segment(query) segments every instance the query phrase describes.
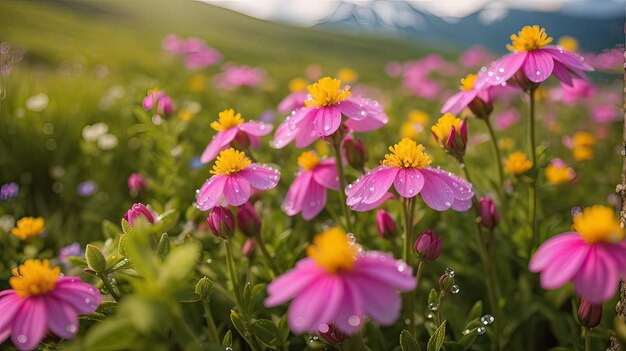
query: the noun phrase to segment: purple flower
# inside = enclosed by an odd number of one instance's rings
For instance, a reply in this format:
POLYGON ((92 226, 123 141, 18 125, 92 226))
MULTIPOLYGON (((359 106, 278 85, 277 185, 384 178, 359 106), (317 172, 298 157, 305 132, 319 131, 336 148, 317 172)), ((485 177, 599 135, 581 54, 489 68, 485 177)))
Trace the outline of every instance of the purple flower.
POLYGON ((77 256, 79 257, 84 255, 84 250, 83 252, 81 245, 77 242, 75 242, 71 244, 60 249, 59 260, 63 265, 67 265, 71 263, 67 260, 69 256, 77 256))
POLYGON ((0 200, 7 200, 12 199, 18 196, 19 192, 19 186, 18 184, 14 182, 10 182, 10 183, 3 184, 0 188, 0 200))
POLYGON ((83 197, 87 197, 92 195, 93 194, 98 190, 98 186, 95 182, 91 180, 87 180, 87 181, 82 182, 78 185, 77 190, 78 195, 83 197))

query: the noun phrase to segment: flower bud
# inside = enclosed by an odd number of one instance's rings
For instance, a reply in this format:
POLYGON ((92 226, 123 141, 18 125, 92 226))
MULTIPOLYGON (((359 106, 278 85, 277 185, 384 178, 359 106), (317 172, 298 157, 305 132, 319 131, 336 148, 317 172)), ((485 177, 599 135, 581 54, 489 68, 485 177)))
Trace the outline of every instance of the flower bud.
POLYGON ((343 143, 343 152, 348 163, 352 167, 357 170, 362 170, 364 166, 368 159, 367 151, 361 139, 355 140, 348 136, 343 143))
POLYGON ((334 323, 328 324, 323 323, 319 326, 318 331, 319 336, 321 340, 330 345, 336 345, 340 343, 345 340, 348 336, 344 333, 338 329, 336 327, 334 323))
POLYGON ((419 256, 421 260, 426 261, 434 261, 440 256, 442 248, 443 243, 443 239, 431 230, 427 230, 422 232, 415 242, 414 245, 414 249, 415 253, 419 256))
POLYGON ((593 328, 599 325, 601 321, 602 317, 602 304, 592 304, 584 298, 582 298, 580 304, 578 311, 578 316, 581 326, 589 328, 593 328))
POLYGON ((379 235, 384 238, 390 238, 395 237, 398 233, 397 225, 391 216, 385 210, 381 209, 376 214, 376 222, 379 235))
POLYGON ((247 202, 237 208, 237 223, 241 232, 248 237, 254 237, 260 235, 261 229, 261 221, 259 216, 253 206, 250 202, 247 202))
POLYGON ((217 237, 227 240, 231 238, 234 234, 235 228, 235 220, 230 210, 221 206, 216 206, 212 208, 206 221, 211 232, 217 237))
POLYGON ((151 224, 155 223, 155 217, 153 213, 146 206, 141 203, 135 203, 126 213, 123 218, 133 227, 137 220, 137 219, 142 217, 146 220, 151 224))
POLYGON ((251 141, 250 143, 250 139, 246 133, 242 132, 238 132, 235 137, 231 143, 233 147, 239 150, 245 150, 250 147, 251 141))
POLYGON ((146 188, 146 180, 144 176, 142 174, 138 173, 134 173, 129 176, 127 183, 128 181, 128 186, 131 193, 131 195, 136 196, 140 190, 146 188))
POLYGON ((467 135, 467 124, 466 119, 460 119, 453 115, 448 113, 447 113, 440 117, 438 121, 431 129, 432 133, 439 145, 445 149, 447 153, 448 153, 460 160, 464 156, 466 148, 468 136, 467 135))
POLYGON ((204 276, 198 282, 195 287, 195 293, 200 297, 201 301, 205 302, 209 302, 213 289, 213 283, 208 277, 204 276))
POLYGON ((157 112, 158 114, 166 117, 171 115, 173 111, 173 102, 171 98, 169 96, 165 95, 158 100, 157 107, 157 112))
POLYGON ((470 110, 477 118, 488 119, 493 111, 493 103, 490 101, 485 101, 478 96, 472 100, 468 105, 468 107, 470 110))
POLYGON ((446 274, 442 274, 444 275, 440 276, 439 281, 440 290, 446 292, 450 291, 455 282, 454 277, 450 275, 446 274))
POLYGON ((256 253, 257 244, 255 240, 250 238, 248 238, 244 243, 242 249, 242 254, 248 258, 249 259, 255 258, 254 257, 256 253))
POLYGON ((494 229, 499 222, 500 218, 499 213, 492 198, 486 196, 480 197, 480 207, 481 225, 489 230, 494 229))

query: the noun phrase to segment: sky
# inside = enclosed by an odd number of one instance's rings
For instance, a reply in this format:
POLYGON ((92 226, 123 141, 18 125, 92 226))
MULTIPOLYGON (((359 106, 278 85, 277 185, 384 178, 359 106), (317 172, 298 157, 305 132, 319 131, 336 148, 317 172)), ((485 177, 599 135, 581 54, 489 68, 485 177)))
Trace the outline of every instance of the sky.
MULTIPOLYGON (((502 13, 509 9, 520 9, 549 12, 560 11, 581 15, 595 15, 600 16, 613 14, 617 11, 624 12, 625 0, 407 0, 406 2, 421 10, 426 10, 438 16, 452 19, 466 16, 479 10, 484 9, 502 13)), ((200 0, 246 14, 253 17, 270 20, 276 20, 300 26, 312 26, 332 13, 338 4, 339 0, 200 0)), ((374 6, 382 6, 395 0, 342 0, 346 2, 359 3, 368 3, 374 6)), ((399 15, 391 13, 389 15, 399 15)))

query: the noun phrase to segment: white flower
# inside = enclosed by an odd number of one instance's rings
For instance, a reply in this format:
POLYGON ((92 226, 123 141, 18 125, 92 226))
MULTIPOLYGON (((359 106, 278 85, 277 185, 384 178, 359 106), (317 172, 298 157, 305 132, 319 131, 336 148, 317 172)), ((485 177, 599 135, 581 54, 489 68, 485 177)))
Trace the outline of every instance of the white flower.
POLYGON ((100 122, 92 125, 88 125, 83 128, 82 133, 83 138, 87 141, 95 141, 108 132, 108 125, 104 123, 100 122))
POLYGON ((1 216, 0 217, 0 227, 3 231, 8 232, 15 226, 15 219, 13 216, 9 215, 3 215, 1 216))
POLYGON ((49 99, 47 95, 43 93, 39 93, 26 99, 25 104, 27 109, 34 112, 40 112, 44 110, 48 105, 49 101, 49 99))
POLYGON ((108 150, 112 149, 116 147, 118 143, 118 139, 115 135, 111 134, 104 134, 97 139, 97 143, 98 147, 102 150, 108 150))

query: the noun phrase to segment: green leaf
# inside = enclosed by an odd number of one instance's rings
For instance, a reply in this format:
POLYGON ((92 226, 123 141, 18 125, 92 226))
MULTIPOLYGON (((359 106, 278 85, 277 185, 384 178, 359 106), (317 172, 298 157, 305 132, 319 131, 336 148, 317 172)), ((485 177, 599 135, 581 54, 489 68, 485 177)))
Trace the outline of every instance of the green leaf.
POLYGON ((127 243, 129 239, 131 234, 124 234, 120 237, 118 245, 118 250, 119 254, 125 257, 129 256, 128 255, 127 250, 127 243))
POLYGON ((110 238, 112 239, 117 237, 122 232, 120 228, 110 221, 106 220, 105 219, 102 223, 102 230, 105 238, 110 238))
POLYGON ((93 245, 88 244, 86 248, 86 260, 88 267, 99 273, 105 272, 107 264, 106 265, 106 260, 100 249, 93 245))
POLYGON ((69 262, 79 267, 83 267, 81 268, 87 267, 87 263, 85 259, 81 257, 75 256, 68 256, 67 259, 69 262))
POLYGON ((85 338, 84 347, 85 350, 98 351, 108 351, 127 350, 131 349, 135 341, 135 334, 128 320, 110 319, 97 324, 89 330, 85 338))
POLYGON ((167 233, 163 233, 158 244, 156 252, 158 257, 162 260, 164 260, 170 250, 170 243, 169 238, 167 233))
POLYGON ((270 348, 274 348, 281 344, 281 333, 273 322, 269 320, 265 319, 260 319, 253 322, 250 326, 251 331, 258 339, 261 343, 270 348))
POLYGON ((185 280, 195 267, 199 257, 200 249, 196 243, 186 243, 172 250, 166 259, 159 273, 158 284, 163 288, 169 287, 172 288, 178 288, 181 282, 185 280))
POLYGON ((193 291, 188 290, 190 291, 183 291, 176 294, 176 301, 180 302, 181 303, 192 303, 201 301, 200 296, 193 291))
POLYGON ((122 219, 121 222, 122 230, 124 234, 134 234, 134 230, 130 224, 129 222, 124 219, 122 219))
POLYGON ((115 301, 110 300, 112 301, 102 301, 96 311, 105 315, 110 315, 114 314, 117 308, 118 303, 115 301))
POLYGON ((170 209, 161 214, 159 221, 154 224, 151 229, 151 232, 156 233, 160 233, 165 232, 173 228, 178 222, 179 214, 175 209, 170 209))
POLYGON ((470 310, 467 317, 466 321, 466 325, 475 320, 481 317, 483 312, 483 302, 479 299, 473 306, 470 310))
POLYGON ((237 311, 233 310, 231 310, 231 314, 230 315, 231 321, 236 329, 242 337, 247 338, 247 329, 244 322, 239 315, 237 311))
POLYGON ((400 334, 399 340, 402 351, 418 351, 421 349, 420 348, 417 342, 408 330, 404 329, 400 334))
POLYGON ((446 321, 444 320, 441 324, 435 331, 429 340, 427 346, 427 351, 439 351, 443 345, 445 339, 446 331, 446 321))
POLYGON ((279 332, 280 332, 283 343, 287 341, 289 334, 290 331, 289 326, 287 320, 287 315, 285 314, 279 321, 278 326, 279 332))
POLYGON ((436 290, 435 289, 431 289, 428 296, 428 303, 429 305, 434 303, 435 304, 439 303, 438 302, 438 294, 436 290))
POLYGON ((125 270, 132 269, 133 267, 132 262, 128 259, 126 258, 121 260, 111 267, 110 270, 114 272, 120 270, 125 270))
POLYGON ((231 330, 228 330, 225 335, 222 342, 222 346, 225 348, 228 347, 232 347, 232 334, 231 330))
POLYGON ((213 293, 214 284, 207 276, 201 278, 198 282, 195 287, 195 292, 203 302, 210 302, 212 291, 213 293))

